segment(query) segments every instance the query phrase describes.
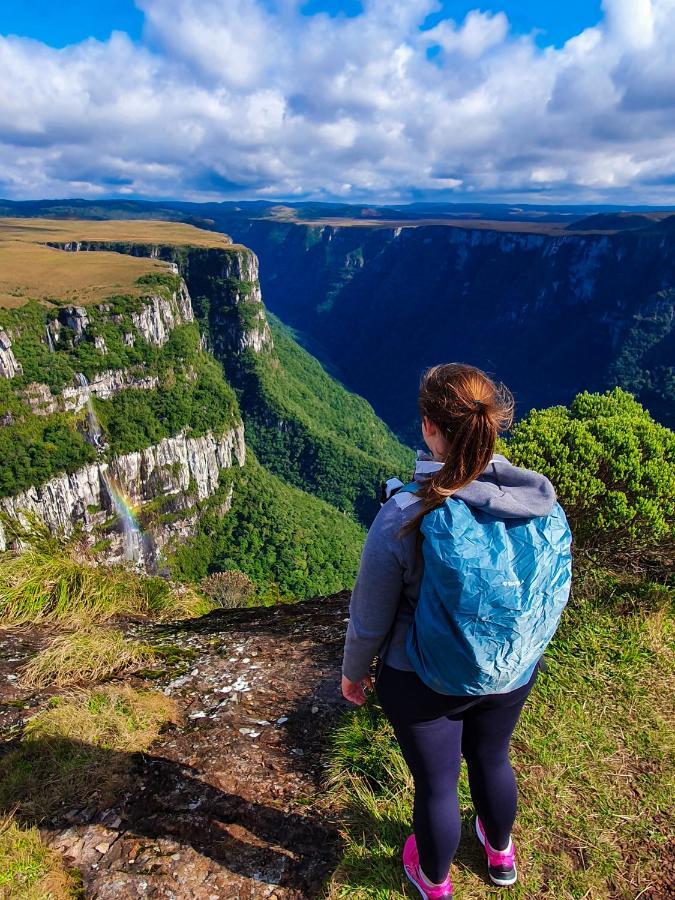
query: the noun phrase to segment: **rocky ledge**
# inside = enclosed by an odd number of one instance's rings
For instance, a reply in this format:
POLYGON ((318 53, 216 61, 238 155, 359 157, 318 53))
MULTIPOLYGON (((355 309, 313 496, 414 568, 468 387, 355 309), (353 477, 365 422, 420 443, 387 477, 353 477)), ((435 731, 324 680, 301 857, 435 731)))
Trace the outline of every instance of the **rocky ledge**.
MULTIPOLYGON (((346 705, 339 694, 339 672, 349 593, 275 608, 220 611, 174 627, 128 626, 128 634, 165 645, 168 640, 195 655, 188 671, 179 677, 168 674, 150 683, 135 678, 136 685, 161 689, 178 703, 182 722, 166 731, 149 753, 135 759, 131 779, 113 800, 102 804, 94 796, 88 808, 69 810, 62 818, 43 824, 43 837, 82 872, 86 896, 99 899, 164 898, 172 900, 248 900, 254 898, 293 900, 316 897, 338 861, 340 843, 337 823, 324 797, 323 762, 327 735, 346 705)), ((41 631, 0 634, 0 726, 7 737, 15 734, 44 698, 28 696, 15 675, 27 656, 45 640, 41 631)))

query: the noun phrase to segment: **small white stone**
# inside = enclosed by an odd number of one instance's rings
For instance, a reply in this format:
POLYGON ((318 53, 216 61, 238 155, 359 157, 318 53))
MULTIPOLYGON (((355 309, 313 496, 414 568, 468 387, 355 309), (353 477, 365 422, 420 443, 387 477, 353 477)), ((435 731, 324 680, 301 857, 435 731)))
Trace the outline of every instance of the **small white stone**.
POLYGON ((276 724, 280 725, 283 724, 288 721, 288 717, 282 716, 283 717, 279 717, 276 721, 276 724))
POLYGON ((201 710, 193 713, 189 714, 188 718, 193 719, 203 718, 206 717, 206 712, 201 710))

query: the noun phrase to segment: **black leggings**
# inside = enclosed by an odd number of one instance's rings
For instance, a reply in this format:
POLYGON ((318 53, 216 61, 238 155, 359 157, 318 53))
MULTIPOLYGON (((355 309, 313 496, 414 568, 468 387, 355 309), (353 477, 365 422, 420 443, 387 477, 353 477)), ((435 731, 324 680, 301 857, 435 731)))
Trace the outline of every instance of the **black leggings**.
POLYGON ((496 849, 506 849, 516 814, 517 792, 515 777, 508 758, 510 740, 527 696, 536 678, 537 669, 527 684, 509 693, 458 697, 439 694, 427 687, 415 673, 398 670, 384 664, 376 680, 375 691, 385 714, 392 724, 404 758, 413 776, 415 787, 413 822, 423 873, 433 882, 440 883, 445 879, 459 842, 460 824, 457 789, 462 754, 466 760, 472 799, 491 846, 496 849))

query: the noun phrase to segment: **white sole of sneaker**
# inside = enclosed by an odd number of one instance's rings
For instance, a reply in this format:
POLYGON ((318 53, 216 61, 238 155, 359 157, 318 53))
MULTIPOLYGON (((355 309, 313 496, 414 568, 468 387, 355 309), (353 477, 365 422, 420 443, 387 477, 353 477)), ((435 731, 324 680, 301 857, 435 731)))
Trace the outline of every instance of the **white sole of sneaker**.
MULTIPOLYGON (((488 871, 488 875, 491 881, 497 886, 506 887, 515 884, 517 880, 517 870, 514 862, 514 875, 509 878, 496 878, 488 871)), ((474 821, 475 832, 482 846, 485 847, 485 839, 478 827, 478 818, 476 817, 474 821)))
POLYGON ((422 889, 409 873, 404 865, 404 872, 406 876, 412 885, 416 888, 420 895, 424 900, 428 900, 428 896, 422 889))

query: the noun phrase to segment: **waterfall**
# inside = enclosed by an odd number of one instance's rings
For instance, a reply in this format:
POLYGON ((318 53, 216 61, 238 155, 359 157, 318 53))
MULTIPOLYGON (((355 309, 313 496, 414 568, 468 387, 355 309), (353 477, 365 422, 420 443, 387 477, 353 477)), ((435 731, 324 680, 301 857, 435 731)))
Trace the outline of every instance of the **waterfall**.
POLYGON ((55 351, 53 340, 50 329, 49 328, 49 324, 45 326, 47 341, 50 353, 54 353, 55 351))
MULTIPOLYGON (((137 563, 141 562, 144 554, 144 536, 134 513, 132 505, 105 465, 100 467, 102 477, 112 504, 122 525, 124 542, 125 556, 127 560, 137 563)), ((87 429, 89 441, 101 454, 104 450, 103 433, 92 402, 90 386, 86 376, 82 373, 78 373, 76 377, 79 384, 86 391, 87 429)))

